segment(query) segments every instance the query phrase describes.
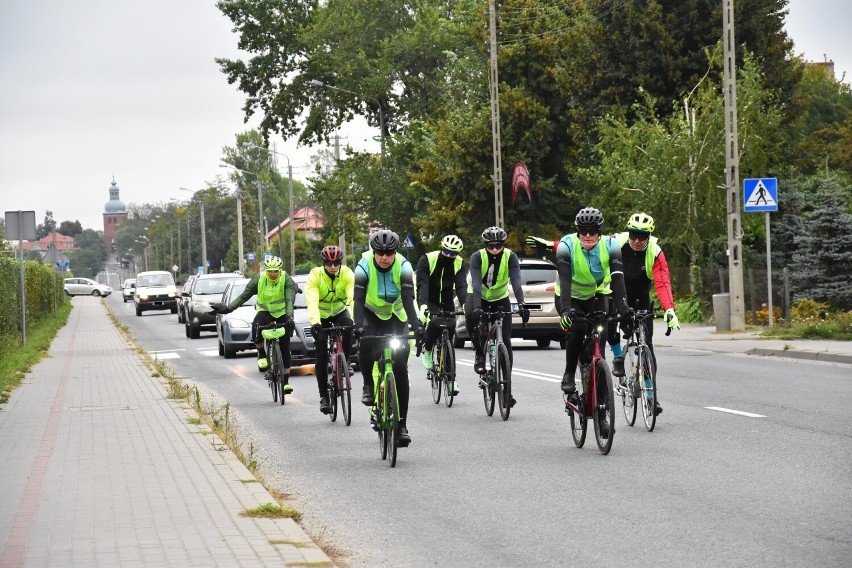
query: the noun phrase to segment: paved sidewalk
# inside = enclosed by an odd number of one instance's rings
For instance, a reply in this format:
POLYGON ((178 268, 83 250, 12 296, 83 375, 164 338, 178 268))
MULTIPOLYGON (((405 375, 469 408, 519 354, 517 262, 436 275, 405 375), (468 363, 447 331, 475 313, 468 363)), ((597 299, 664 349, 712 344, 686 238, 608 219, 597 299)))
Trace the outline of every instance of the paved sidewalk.
POLYGON ((654 346, 673 347, 731 353, 740 353, 756 356, 766 356, 829 362, 833 363, 852 364, 852 341, 808 340, 802 339, 790 340, 760 337, 759 331, 727 332, 717 332, 714 326, 706 326, 695 324, 683 324, 680 330, 674 330, 670 336, 665 337, 665 326, 658 323, 655 327, 654 346))
POLYGON ((40 566, 241 566, 332 565, 330 560, 292 519, 260 519, 241 517, 239 512, 276 501, 206 427, 191 425, 189 419, 198 415, 184 403, 166 399, 166 380, 154 376, 109 319, 105 306, 98 299, 77 297, 68 324, 58 333, 47 357, 33 369, 0 412, 0 567, 40 566))

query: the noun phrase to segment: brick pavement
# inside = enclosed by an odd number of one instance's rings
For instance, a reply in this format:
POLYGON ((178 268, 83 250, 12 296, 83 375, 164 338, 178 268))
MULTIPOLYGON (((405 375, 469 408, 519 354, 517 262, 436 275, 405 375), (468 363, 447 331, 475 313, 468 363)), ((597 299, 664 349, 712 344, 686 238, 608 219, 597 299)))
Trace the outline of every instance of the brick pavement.
POLYGON ((110 320, 103 302, 95 298, 77 297, 68 323, 57 335, 46 358, 34 368, 0 411, 0 558, 1 568, 24 566, 275 566, 298 565, 332 566, 331 561, 293 520, 240 517, 240 511, 276 501, 207 427, 190 424, 190 419, 198 415, 184 402, 169 400, 165 379, 155 377, 110 320))

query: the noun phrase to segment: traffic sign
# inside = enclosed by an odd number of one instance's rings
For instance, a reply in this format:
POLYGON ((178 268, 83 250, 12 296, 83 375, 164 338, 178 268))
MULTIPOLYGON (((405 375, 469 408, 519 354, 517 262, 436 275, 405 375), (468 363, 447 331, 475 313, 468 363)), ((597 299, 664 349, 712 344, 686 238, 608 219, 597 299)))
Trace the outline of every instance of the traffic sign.
POLYGON ((247 258, 248 262, 254 262, 255 260, 255 254, 252 252, 248 252, 246 256, 247 256, 247 258))
POLYGON ((409 233, 406 238, 403 242, 401 246, 404 248, 409 249, 413 249, 414 247, 413 239, 411 234, 409 233))
POLYGON ((743 179, 744 212, 771 212, 778 211, 777 178, 753 178, 753 179, 743 179))

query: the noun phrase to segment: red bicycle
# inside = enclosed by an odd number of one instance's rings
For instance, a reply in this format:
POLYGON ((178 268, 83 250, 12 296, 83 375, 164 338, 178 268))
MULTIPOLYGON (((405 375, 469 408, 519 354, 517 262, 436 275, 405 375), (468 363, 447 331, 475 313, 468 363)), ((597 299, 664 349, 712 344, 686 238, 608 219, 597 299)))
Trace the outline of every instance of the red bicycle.
POLYGON ((345 425, 349 426, 351 422, 351 380, 343 346, 342 334, 352 326, 331 326, 322 328, 320 332, 328 347, 328 371, 327 375, 329 399, 332 409, 329 415, 332 422, 336 421, 338 414, 338 401, 342 411, 345 425))
POLYGON ((591 328, 585 337, 578 368, 577 392, 570 394, 563 394, 565 409, 571 424, 573 439, 577 448, 582 448, 585 442, 589 418, 593 421, 596 441, 600 452, 604 455, 608 454, 612 446, 615 431, 614 424, 614 400, 612 376, 608 365, 602 354, 601 346, 603 334, 608 323, 618 321, 617 317, 609 316, 608 312, 596 311, 586 315, 579 314, 572 317, 575 325, 580 322, 586 322, 591 328), (606 431, 602 428, 602 421, 605 417, 608 423, 606 431), (582 363, 583 359, 591 363, 582 363))

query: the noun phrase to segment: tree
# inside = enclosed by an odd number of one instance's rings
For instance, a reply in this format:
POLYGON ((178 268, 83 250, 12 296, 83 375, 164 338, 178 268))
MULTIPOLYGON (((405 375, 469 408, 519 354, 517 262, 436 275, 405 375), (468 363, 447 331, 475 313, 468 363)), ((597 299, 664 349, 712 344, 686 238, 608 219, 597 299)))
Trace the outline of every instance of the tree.
POLYGON ((44 222, 36 226, 36 240, 40 240, 48 235, 52 232, 56 230, 56 222, 53 216, 53 212, 48 209, 45 213, 44 222))
POLYGON ((805 180, 802 186, 806 193, 813 195, 812 208, 802 213, 804 228, 803 234, 795 236, 796 251, 793 256, 791 272, 795 298, 808 298, 827 303, 835 310, 852 310, 852 284, 846 271, 838 268, 852 264, 852 237, 848 231, 852 223, 852 216, 849 212, 849 200, 852 195, 852 187, 836 176, 823 175, 805 180))
POLYGON ((71 237, 75 237, 80 234, 83 230, 82 226, 79 220, 71 221, 66 220, 61 223, 59 227, 57 232, 63 235, 71 237))
POLYGON ((75 249, 67 252, 72 272, 77 276, 93 278, 104 268, 104 263, 107 258, 107 252, 103 240, 103 235, 101 231, 97 231, 90 229, 85 229, 75 238, 75 249))

